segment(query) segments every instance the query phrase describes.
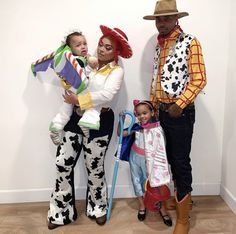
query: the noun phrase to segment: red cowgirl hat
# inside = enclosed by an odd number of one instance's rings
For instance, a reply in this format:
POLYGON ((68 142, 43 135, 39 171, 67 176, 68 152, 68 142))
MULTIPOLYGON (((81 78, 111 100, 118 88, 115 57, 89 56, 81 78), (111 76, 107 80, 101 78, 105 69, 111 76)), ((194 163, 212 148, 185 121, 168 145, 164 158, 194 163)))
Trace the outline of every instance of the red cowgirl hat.
POLYGON ((131 57, 133 53, 131 48, 128 42, 128 38, 126 34, 121 30, 118 28, 114 28, 112 29, 106 26, 102 25, 100 25, 100 28, 104 36, 105 35, 111 35, 113 36, 120 42, 121 46, 120 54, 119 55, 124 58, 129 58, 131 57))

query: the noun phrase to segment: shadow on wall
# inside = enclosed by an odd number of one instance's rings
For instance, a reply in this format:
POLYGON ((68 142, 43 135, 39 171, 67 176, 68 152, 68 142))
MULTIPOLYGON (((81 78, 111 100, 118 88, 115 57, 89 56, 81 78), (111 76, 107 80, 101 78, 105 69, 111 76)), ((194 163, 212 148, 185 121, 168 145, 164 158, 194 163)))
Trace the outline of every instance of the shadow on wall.
MULTIPOLYGON (((127 78, 125 74, 124 80, 123 82, 120 90, 112 102, 112 108, 114 112, 115 116, 114 129, 112 138, 107 152, 105 164, 106 175, 108 186, 110 187, 112 180, 113 170, 116 157, 115 156, 116 150, 117 152, 118 144, 117 127, 119 119, 119 113, 124 110, 126 110, 129 103, 128 96, 127 85, 127 78)), ((119 174, 117 183, 117 187, 119 187, 119 178, 125 178, 129 177, 129 168, 127 169, 128 166, 124 166, 123 168, 120 168, 118 174, 119 174)), ((128 180, 122 179, 124 180, 121 180, 122 185, 129 185, 129 180, 128 180)), ((119 64, 120 66, 124 68, 123 61, 124 60, 120 59, 119 64)))
POLYGON ((193 136, 191 153, 190 157, 192 162, 193 182, 193 195, 219 195, 220 187, 221 173, 221 155, 218 153, 221 152, 221 143, 217 137, 217 126, 214 125, 214 120, 209 111, 203 99, 207 99, 207 94, 205 95, 200 93, 195 101, 196 116, 195 121, 193 136))
POLYGON ((51 173, 50 161, 52 161, 54 157, 49 157, 50 152, 53 156, 53 147, 50 147, 48 133, 48 127, 50 116, 53 116, 53 108, 49 109, 49 106, 55 106, 56 100, 55 89, 48 86, 44 86, 37 78, 35 78, 30 69, 27 79, 27 83, 23 95, 23 101, 26 107, 27 114, 23 124, 22 122, 21 142, 17 151, 19 156, 15 158, 12 167, 15 175, 10 183, 18 185, 12 193, 12 198, 10 199, 14 202, 39 200, 37 199, 42 195, 39 190, 48 188, 53 177, 51 173))
MULTIPOLYGON (((18 197, 11 199, 20 202, 29 201, 44 201, 50 199, 51 188, 54 186, 55 168, 56 146, 53 145, 49 136, 49 125, 52 119, 58 112, 63 101, 62 94, 62 90, 58 84, 54 82, 58 80, 53 72, 49 70, 49 71, 43 74, 39 74, 38 77, 34 77, 31 71, 29 71, 27 83, 23 95, 23 100, 26 106, 27 114, 22 129, 20 146, 18 150, 19 157, 16 158, 14 162, 13 170, 21 173, 13 178, 15 184, 18 184, 19 193, 15 192, 18 197), (25 168, 19 171, 19 167, 25 168)), ((76 184, 81 183, 81 178, 85 178, 85 170, 80 171, 80 179, 76 180, 76 184)))
POLYGON ((150 37, 145 46, 143 50, 141 61, 140 70, 140 83, 142 84, 142 88, 147 99, 149 99, 150 88, 152 77, 153 67, 154 53, 155 55, 156 39, 157 35, 155 33, 154 35, 150 37))

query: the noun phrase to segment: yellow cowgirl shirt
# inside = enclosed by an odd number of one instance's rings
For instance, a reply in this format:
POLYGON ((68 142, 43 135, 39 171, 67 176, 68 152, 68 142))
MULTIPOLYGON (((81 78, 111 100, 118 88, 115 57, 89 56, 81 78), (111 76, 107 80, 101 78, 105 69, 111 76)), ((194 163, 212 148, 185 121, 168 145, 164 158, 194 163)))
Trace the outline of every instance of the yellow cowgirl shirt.
POLYGON ((122 68, 114 62, 112 62, 108 64, 97 70, 92 71, 89 76, 89 82, 86 90, 79 95, 78 98, 79 105, 82 110, 85 110, 94 107, 99 107, 97 106, 106 107, 110 107, 110 103, 120 88, 124 77, 124 73, 123 68, 122 68))

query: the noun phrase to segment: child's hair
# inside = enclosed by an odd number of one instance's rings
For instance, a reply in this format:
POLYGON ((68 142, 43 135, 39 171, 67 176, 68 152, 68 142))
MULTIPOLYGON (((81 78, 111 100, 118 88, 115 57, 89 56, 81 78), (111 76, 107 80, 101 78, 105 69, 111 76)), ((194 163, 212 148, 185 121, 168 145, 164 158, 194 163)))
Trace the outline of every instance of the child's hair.
POLYGON ((150 101, 146 100, 134 100, 133 102, 135 111, 137 107, 137 106, 142 105, 140 104, 147 105, 150 110, 150 111, 154 111, 155 109, 153 105, 150 101))
POLYGON ((70 46, 70 42, 72 37, 75 36, 85 36, 81 33, 83 32, 76 32, 78 31, 71 33, 66 37, 66 42, 65 40, 66 45, 70 46))

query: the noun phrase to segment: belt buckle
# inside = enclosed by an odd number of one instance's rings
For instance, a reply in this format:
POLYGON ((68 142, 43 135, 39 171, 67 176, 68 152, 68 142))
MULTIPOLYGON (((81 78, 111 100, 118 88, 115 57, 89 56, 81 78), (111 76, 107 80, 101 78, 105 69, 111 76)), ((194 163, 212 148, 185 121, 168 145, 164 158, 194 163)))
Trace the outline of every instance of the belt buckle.
POLYGON ((168 103, 166 103, 160 102, 160 108, 163 112, 164 111, 168 110, 170 106, 174 104, 174 102, 168 103))
POLYGON ((160 106, 160 110, 165 111, 168 109, 168 103, 163 103, 161 102, 159 106, 160 106))
POLYGON ((102 113, 105 112, 109 111, 111 109, 109 107, 105 108, 107 107, 102 107, 101 111, 102 113))

